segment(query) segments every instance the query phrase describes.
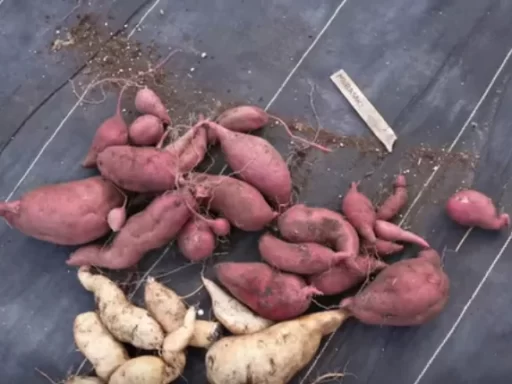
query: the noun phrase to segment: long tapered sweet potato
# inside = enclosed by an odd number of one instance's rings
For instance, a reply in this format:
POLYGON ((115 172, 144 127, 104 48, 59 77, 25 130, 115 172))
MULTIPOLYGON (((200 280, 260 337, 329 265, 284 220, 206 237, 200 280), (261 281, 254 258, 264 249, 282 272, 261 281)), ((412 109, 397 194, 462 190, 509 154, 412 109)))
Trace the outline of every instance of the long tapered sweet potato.
POLYGON ((445 306, 449 297, 449 280, 441 265, 441 261, 437 252, 431 248, 420 252, 417 258, 404 260, 395 263, 385 269, 360 293, 353 297, 343 299, 340 306, 347 310, 360 321, 367 324, 399 326, 409 326, 422 324, 438 316, 445 306))
POLYGON ((388 197, 380 206, 377 211, 377 219, 382 220, 390 220, 399 213, 402 208, 407 204, 408 197, 406 180, 404 175, 401 174, 396 177, 394 184, 393 183, 394 190, 393 194, 388 197))
POLYGON ((0 214, 10 225, 26 235, 45 241, 62 245, 80 245, 97 239, 108 233, 110 229, 107 220, 107 216, 110 210, 122 204, 124 199, 122 194, 110 181, 98 176, 85 179, 50 185, 41 186, 23 195, 19 200, 10 202, 0 202, 0 214))
POLYGON ((361 236, 369 242, 373 243, 377 240, 373 229, 376 218, 375 210, 372 203, 365 195, 358 191, 358 183, 352 182, 348 192, 344 197, 342 201, 342 211, 348 220, 354 227, 361 236))
POLYGON ((401 244, 395 243, 391 241, 384 240, 377 238, 375 243, 372 244, 367 242, 363 242, 362 247, 362 253, 365 254, 372 255, 380 257, 384 257, 401 252, 405 247, 401 244))
POLYGON ((375 232, 380 239, 394 242, 395 241, 401 241, 410 243, 414 243, 425 248, 429 248, 429 245, 426 240, 410 231, 405 230, 401 228, 397 225, 383 220, 377 220, 375 223, 375 232))
POLYGON ((283 238, 293 243, 314 242, 326 245, 349 256, 357 256, 359 252, 359 238, 354 228, 338 213, 325 208, 313 207, 308 207, 303 204, 297 204, 290 208, 278 217, 278 228, 283 238))
POLYGON ((66 264, 75 266, 92 265, 114 269, 128 268, 136 264, 148 251, 164 246, 175 237, 191 216, 191 209, 195 209, 196 205, 195 201, 189 193, 184 191, 174 191, 159 196, 145 209, 129 218, 116 237, 111 246, 103 247, 99 245, 89 245, 82 247, 73 253, 68 260, 66 264))
POLYGON ((224 262, 216 265, 215 269, 217 277, 225 288, 237 299, 261 316, 269 320, 280 321, 296 317, 305 312, 309 306, 313 295, 322 293, 315 288, 306 285, 305 281, 296 275, 278 272, 274 270, 265 263, 251 262, 240 263, 232 262, 224 262))

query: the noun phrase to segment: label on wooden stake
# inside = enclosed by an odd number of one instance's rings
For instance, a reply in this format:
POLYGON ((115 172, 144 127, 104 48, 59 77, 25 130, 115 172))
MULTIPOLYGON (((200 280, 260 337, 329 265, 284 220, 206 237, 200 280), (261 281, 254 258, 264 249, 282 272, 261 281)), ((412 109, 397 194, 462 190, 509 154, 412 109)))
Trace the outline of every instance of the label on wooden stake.
POLYGON ((392 152, 394 142, 397 140, 397 136, 392 129, 371 103, 365 96, 344 70, 340 70, 331 76, 331 79, 337 87, 364 121, 377 138, 379 139, 389 152, 392 152))

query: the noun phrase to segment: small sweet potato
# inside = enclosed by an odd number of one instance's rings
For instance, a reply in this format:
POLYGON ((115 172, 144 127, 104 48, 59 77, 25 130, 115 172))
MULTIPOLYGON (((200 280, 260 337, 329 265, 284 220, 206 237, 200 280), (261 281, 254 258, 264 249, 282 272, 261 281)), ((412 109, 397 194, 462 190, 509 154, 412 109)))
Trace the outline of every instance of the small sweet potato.
POLYGON ((304 275, 315 274, 326 270, 343 261, 347 256, 341 253, 335 252, 329 248, 316 243, 289 243, 279 239, 269 233, 260 236, 259 245, 259 251, 262 259, 271 265, 283 271, 304 275))
POLYGON ((65 384, 104 384, 104 381, 99 378, 95 377, 83 376, 72 376, 67 379, 64 383, 65 384))
POLYGON ((274 219, 278 215, 271 208, 257 189, 243 181, 228 176, 193 173, 193 172, 181 178, 178 182, 180 186, 187 186, 201 203, 203 205, 212 211, 220 214, 236 227, 246 231, 257 231, 262 229, 274 219))
POLYGON ((431 249, 421 251, 417 258, 404 260, 395 263, 385 269, 360 293, 353 297, 342 299, 341 307, 347 310, 360 321, 367 324, 397 326, 409 326, 422 324, 436 317, 443 309, 448 301, 449 293, 449 280, 442 268, 440 258, 436 251, 431 249))
POLYGON ((373 273, 381 270, 388 266, 386 263, 367 256, 360 256, 353 258, 348 258, 336 266, 317 274, 308 277, 308 282, 313 286, 326 295, 332 295, 341 293, 361 283, 373 273))
POLYGON ((194 262, 200 261, 212 255, 216 245, 216 238, 210 227, 206 221, 196 218, 192 218, 181 230, 178 235, 177 240, 178 247, 185 258, 194 262))
POLYGON ((255 106, 244 105, 225 110, 215 121, 222 126, 232 131, 244 133, 248 133, 260 128, 267 124, 269 121, 269 115, 262 109, 255 106))
POLYGON ((137 92, 135 99, 135 106, 137 110, 141 113, 153 115, 157 117, 161 120, 166 124, 171 124, 171 118, 170 118, 166 108, 156 93, 149 88, 145 87, 137 92))
POLYGON ((405 176, 400 174, 396 178, 394 184, 393 183, 394 190, 393 194, 386 199, 380 206, 377 211, 377 219, 382 220, 390 220, 399 213, 402 208, 407 204, 408 196, 407 189, 407 185, 405 176))
POLYGON ((211 122, 206 122, 210 133, 212 133, 220 143, 221 149, 229 166, 236 172, 239 177, 254 187, 270 200, 280 205, 286 206, 290 203, 292 187, 291 175, 286 163, 278 151, 265 139, 255 136, 231 131, 218 124, 211 122))
POLYGON ((107 234, 110 230, 107 220, 108 211, 124 203, 122 193, 110 182, 98 176, 80 180, 38 187, 22 196, 20 200, 9 202, 0 202, 0 214, 10 225, 26 235, 45 241, 62 245, 79 245, 93 241, 107 234))
POLYGON ((471 227, 477 227, 488 230, 500 230, 510 225, 510 218, 508 214, 498 214, 497 208, 489 197, 478 191, 466 189, 458 192, 450 197, 446 204, 446 211, 449 217, 460 225, 471 227))
POLYGON ((131 143, 140 146, 152 146, 158 143, 164 134, 164 130, 162 121, 157 116, 147 114, 139 117, 132 122, 128 129, 129 138, 131 143))
POLYGON ((250 308, 259 315, 269 320, 280 321, 297 317, 308 309, 313 295, 322 293, 315 288, 306 285, 303 279, 295 275, 275 271, 265 263, 251 262, 238 263, 234 262, 224 262, 214 266, 217 277, 225 288, 237 299, 250 308))
POLYGON ((175 237, 191 216, 191 209, 195 209, 196 203, 188 192, 178 190, 164 194, 158 197, 144 210, 130 217, 113 241, 112 245, 104 247, 100 245, 88 245, 80 248, 72 254, 66 264, 75 266, 92 265, 114 269, 128 268, 134 265, 149 251, 164 246, 175 237))
POLYGON ((342 200, 342 211, 348 220, 354 227, 361 236, 369 242, 373 243, 377 240, 373 229, 376 218, 376 214, 372 203, 365 195, 358 191, 358 183, 352 182, 349 190, 342 200))
POLYGON ((285 211, 278 219, 278 228, 283 238, 288 241, 296 243, 310 242, 314 242, 326 245, 349 256, 357 256, 359 252, 359 238, 354 228, 338 213, 325 208, 313 207, 308 207, 302 204, 297 204, 285 211))
POLYGON ((362 246, 362 250, 364 254, 374 255, 379 257, 383 257, 387 256, 401 252, 404 248, 403 244, 398 244, 390 241, 384 240, 377 238, 375 243, 372 244, 365 241, 362 246))
POLYGON ((170 364, 166 364, 160 357, 145 355, 136 357, 129 360, 118 369, 112 376, 108 384, 168 384, 172 382, 181 375, 186 364, 186 357, 184 353, 180 353, 175 356, 175 360, 170 364))
POLYGON ((383 220, 377 220, 375 223, 375 232, 380 239, 390 241, 392 242, 397 241, 401 241, 410 243, 414 243, 422 247, 427 248, 431 247, 424 239, 417 235, 409 231, 405 230, 394 224, 383 220))
POLYGON ((97 130, 93 138, 92 143, 85 158, 82 163, 82 167, 90 168, 95 166, 97 155, 107 147, 115 145, 123 145, 128 143, 128 128, 126 123, 123 118, 121 110, 121 102, 123 93, 125 88, 123 87, 118 97, 116 111, 115 115, 104 121, 97 130))

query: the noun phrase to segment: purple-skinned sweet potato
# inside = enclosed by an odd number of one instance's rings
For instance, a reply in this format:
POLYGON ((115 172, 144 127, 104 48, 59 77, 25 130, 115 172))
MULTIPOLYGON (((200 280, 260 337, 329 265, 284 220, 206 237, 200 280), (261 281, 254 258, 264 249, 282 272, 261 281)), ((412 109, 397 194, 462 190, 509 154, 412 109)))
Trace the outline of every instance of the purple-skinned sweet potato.
POLYGON ((352 182, 349 190, 342 200, 342 211, 347 219, 361 236, 368 242, 373 243, 377 240, 373 229, 376 218, 376 213, 372 203, 365 195, 358 191, 358 183, 352 182))
POLYGON ((340 306, 348 311, 360 321, 366 324, 396 326, 410 326, 423 324, 438 316, 445 306, 449 297, 449 280, 441 265, 441 261, 437 252, 431 248, 420 252, 417 258, 403 260, 393 264, 382 271, 364 290, 353 297, 342 299, 340 306))
POLYGON ((123 194, 109 181, 99 176, 95 176, 81 180, 42 186, 26 193, 19 200, 10 202, 0 202, 0 214, 10 225, 26 235, 48 242, 63 245, 79 245, 93 241, 107 234, 110 230, 107 220, 107 216, 110 210, 123 204, 123 194))
POLYGON ((115 238, 110 246, 88 245, 80 248, 72 254, 67 261, 67 265, 78 266, 86 266, 91 265, 113 269, 124 269, 134 266, 149 251, 166 245, 176 236, 192 215, 192 210, 196 209, 196 202, 188 192, 179 190, 165 193, 154 200, 142 211, 130 217, 115 238))
POLYGON ((308 309, 313 295, 322 293, 316 289, 307 285, 303 279, 295 275, 276 271, 265 263, 251 262, 238 263, 234 262, 224 262, 216 265, 215 270, 217 277, 224 287, 236 298, 261 316, 269 320, 280 321, 294 318, 302 314, 308 309))
POLYGON ((347 221, 338 213, 325 208, 313 207, 308 207, 303 204, 298 204, 293 206, 278 217, 278 228, 283 238, 288 241, 295 243, 314 242, 328 246, 349 256, 356 257, 359 252, 359 238, 356 231, 348 221, 347 221))

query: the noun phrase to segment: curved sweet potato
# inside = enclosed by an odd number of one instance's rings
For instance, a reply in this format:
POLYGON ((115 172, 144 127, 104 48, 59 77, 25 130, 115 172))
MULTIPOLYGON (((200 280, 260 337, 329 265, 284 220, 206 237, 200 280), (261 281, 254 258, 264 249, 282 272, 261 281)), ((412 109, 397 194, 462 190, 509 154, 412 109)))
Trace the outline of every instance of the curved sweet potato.
POLYGON ((123 204, 123 195, 111 182, 99 176, 95 176, 86 179, 50 185, 41 186, 23 195, 19 200, 11 202, 0 202, 0 214, 10 225, 26 235, 45 241, 62 245, 77 245, 84 244, 97 239, 108 233, 110 229, 107 220, 107 216, 110 210, 123 204))
POLYGON ((408 199, 407 186, 405 176, 400 174, 396 178, 394 184, 394 190, 393 194, 386 199, 380 206, 377 211, 377 219, 382 220, 390 220, 399 213, 402 208, 406 205, 408 199))
POLYGON ((308 207, 303 204, 297 204, 285 211, 278 219, 278 229, 285 240, 296 243, 314 242, 326 245, 349 256, 357 256, 359 252, 359 238, 354 228, 338 213, 325 208, 313 207, 308 207))
POLYGON ((373 243, 377 240, 373 229, 376 218, 376 214, 372 203, 365 195, 358 191, 358 183, 352 182, 348 192, 344 197, 342 201, 342 211, 348 220, 354 227, 361 236, 369 242, 373 243))
POLYGON ((362 253, 372 255, 383 257, 387 256, 401 252, 404 248, 403 244, 398 244, 391 241, 384 240, 377 238, 375 243, 372 244, 365 241, 362 245, 362 253))
POLYGON ((400 241, 412 243, 416 244, 425 248, 429 248, 430 247, 426 240, 417 235, 412 232, 405 230, 401 228, 397 225, 383 220, 377 220, 375 223, 375 232, 380 239, 389 241, 393 242, 396 241, 400 241))

